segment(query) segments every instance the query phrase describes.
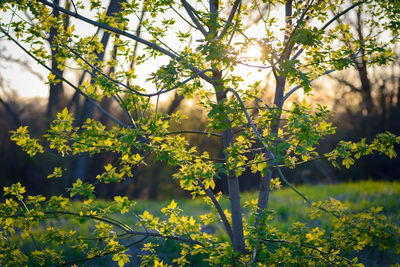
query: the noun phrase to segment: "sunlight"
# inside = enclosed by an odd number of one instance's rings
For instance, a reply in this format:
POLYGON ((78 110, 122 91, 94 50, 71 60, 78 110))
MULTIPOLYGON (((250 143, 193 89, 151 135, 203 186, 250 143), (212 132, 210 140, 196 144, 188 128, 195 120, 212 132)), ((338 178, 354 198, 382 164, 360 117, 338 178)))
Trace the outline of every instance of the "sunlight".
POLYGON ((245 55, 248 60, 255 61, 259 61, 261 59, 262 55, 262 48, 257 44, 251 44, 246 50, 245 55))

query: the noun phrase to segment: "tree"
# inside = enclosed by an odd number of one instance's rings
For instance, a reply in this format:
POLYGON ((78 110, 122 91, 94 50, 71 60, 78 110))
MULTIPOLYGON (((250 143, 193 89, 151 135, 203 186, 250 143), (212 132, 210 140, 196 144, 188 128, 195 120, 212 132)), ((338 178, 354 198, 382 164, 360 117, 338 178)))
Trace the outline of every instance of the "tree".
POLYGON ((355 67, 357 80, 349 81, 349 79, 342 75, 343 77, 333 76, 337 81, 350 89, 338 97, 342 97, 346 94, 352 94, 352 96, 359 96, 360 100, 360 107, 359 111, 362 117, 360 134, 371 139, 376 132, 376 128, 380 128, 391 131, 393 129, 389 127, 390 115, 390 111, 395 109, 395 105, 394 101, 397 93, 395 68, 397 59, 393 59, 391 72, 386 66, 381 67, 381 71, 375 69, 372 73, 370 67, 376 60, 380 61, 383 58, 375 57, 367 57, 365 55, 371 47, 370 39, 381 42, 380 46, 389 53, 397 53, 396 48, 397 32, 388 32, 382 29, 379 24, 373 23, 369 24, 368 22, 371 18, 369 13, 364 11, 364 8, 359 6, 354 11, 354 15, 346 19, 338 19, 340 24, 349 24, 354 32, 351 36, 345 37, 345 31, 342 40, 348 47, 353 43, 360 43, 360 52, 358 56, 353 59, 355 67))
MULTIPOLYGON (((175 201, 161 211, 169 218, 162 222, 147 211, 137 217, 138 224, 147 231, 139 232, 88 207, 95 196, 95 186, 78 178, 69 190, 70 197, 78 195, 84 198, 83 213, 68 211, 66 198, 34 196, 24 197, 25 189, 18 183, 5 188, 5 196, 14 196, 16 200, 9 198, 3 203, 2 216, 3 236, 9 236, 15 227, 22 228, 24 237, 29 235, 32 226, 56 216, 67 216, 98 221, 95 235, 100 244, 92 248, 80 237, 78 243, 70 244, 76 233, 48 228, 40 241, 50 240, 76 248, 86 254, 82 261, 110 254, 122 266, 128 261, 127 248, 152 236, 181 242, 181 256, 173 261, 179 265, 188 264, 189 255, 204 254, 204 260, 212 265, 224 264, 295 263, 302 265, 325 264, 354 265, 358 258, 346 259, 346 249, 359 250, 379 240, 398 247, 399 229, 386 223, 382 217, 373 217, 379 210, 353 215, 348 213, 337 201, 313 202, 295 188, 283 174, 282 166, 290 167, 322 157, 332 162, 334 166, 351 166, 358 157, 377 151, 391 157, 395 155, 394 146, 400 138, 388 133, 380 134, 368 145, 363 138, 359 143, 341 141, 336 149, 323 155, 316 153, 315 148, 322 137, 334 133, 334 128, 326 120, 329 113, 326 106, 318 105, 314 109, 306 102, 283 106, 293 93, 301 89, 307 96, 311 91, 311 81, 325 74, 352 66, 363 44, 342 45, 337 41, 341 31, 351 34, 344 24, 332 28, 331 24, 361 4, 380 18, 383 29, 399 31, 399 6, 398 1, 363 1, 347 3, 343 1, 287 1, 283 3, 284 26, 278 31, 277 19, 269 13, 260 13, 265 32, 261 38, 247 36, 243 25, 251 10, 266 10, 259 5, 279 5, 280 1, 242 3, 238 0, 224 3, 216 0, 210 0, 207 7, 202 1, 197 8, 185 0, 179 2, 165 1, 122 2, 114 15, 107 14, 100 1, 91 0, 87 7, 81 2, 72 3, 71 10, 61 7, 56 1, 1 1, 1 9, 14 14, 20 11, 33 15, 31 24, 14 15, 12 21, 2 23, 0 31, 50 72, 49 82, 69 85, 82 95, 104 114, 114 121, 115 125, 107 128, 98 121, 88 118, 81 127, 75 127, 73 115, 66 109, 59 113, 44 138, 49 142, 48 148, 58 152, 61 156, 110 152, 118 154, 118 160, 105 166, 103 171, 95 178, 102 183, 118 182, 133 176, 134 167, 144 163, 150 153, 177 169, 174 178, 194 197, 202 197, 212 205, 215 212, 202 218, 203 225, 217 219, 224 226, 229 243, 201 232, 201 224, 192 218, 182 217, 175 201), (339 220, 332 235, 315 229, 309 231, 299 224, 292 233, 278 234, 266 225, 271 215, 268 206, 270 188, 279 185, 281 180, 314 208, 314 216, 326 211, 339 220), (208 125, 204 131, 170 131, 172 125, 180 125, 182 117, 179 113, 163 114, 159 112, 159 97, 173 91, 188 98, 198 97, 198 104, 208 112, 208 125), (260 175, 259 201, 250 205, 251 217, 245 219, 240 200, 239 177, 246 168, 260 175), (274 99, 265 101, 259 98, 261 81, 248 82, 235 69, 242 65, 271 71, 275 79, 274 99), (188 133, 220 137, 225 157, 222 161, 206 152, 200 154, 183 136, 188 133), (79 34, 78 22, 100 28, 114 38, 115 56, 104 63, 99 55, 106 52, 104 44, 94 36, 79 34), (69 63, 91 74, 91 81, 78 86, 44 63, 51 59, 62 69, 69 63), (129 120, 129 125, 122 122, 96 103, 104 96, 115 97, 129 120), (230 212, 224 211, 218 201, 219 195, 212 192, 216 179, 227 179, 229 192, 230 212), (144 64, 153 58, 155 62, 169 59, 149 74, 148 81, 152 82, 155 93, 133 81, 145 71, 144 64), (255 45, 259 45, 263 52, 257 64, 243 58, 243 52, 255 45), (140 22, 147 34, 143 37, 131 33, 132 24, 144 11, 150 16, 140 22), (123 231, 122 235, 144 236, 130 244, 121 245, 113 227, 123 231), (248 110, 253 99, 264 103, 251 116, 248 110), (47 52, 44 42, 49 33, 52 37, 53 51, 47 52), (329 18, 327 8, 338 8, 338 14, 329 18), (140 44, 142 48, 133 54, 131 42, 140 44), (189 30, 172 27, 178 23, 185 23, 189 30), (69 17, 68 27, 64 27, 63 17, 69 17), (129 64, 133 59, 137 67, 132 68, 129 64), (89 8, 93 15, 85 15, 89 8), (293 257, 285 256, 290 250, 293 257)), ((27 127, 19 127, 10 137, 31 156, 45 152, 40 140, 30 137, 27 127)), ((36 249, 31 255, 38 263, 64 263, 61 253, 56 249, 36 249)), ((371 46, 364 56, 374 58, 376 64, 385 64, 393 56, 372 39, 371 46)), ((3 259, 8 265, 29 260, 17 249, 10 251, 2 240, 3 259)), ((160 262, 153 243, 146 243, 142 249, 151 253, 142 257, 142 264, 155 265, 160 262)), ((123 214, 134 202, 116 195, 115 200, 123 214)), ((50 178, 62 176, 62 169, 56 166, 50 178)))

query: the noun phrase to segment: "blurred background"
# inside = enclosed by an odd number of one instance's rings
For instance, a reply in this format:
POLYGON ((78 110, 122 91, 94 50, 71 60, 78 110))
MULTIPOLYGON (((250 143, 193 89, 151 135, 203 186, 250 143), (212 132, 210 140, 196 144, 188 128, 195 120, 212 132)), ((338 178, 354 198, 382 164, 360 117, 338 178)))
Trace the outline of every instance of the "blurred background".
MULTIPOLYGON (((104 164, 115 160, 115 155, 110 154, 69 156, 62 158, 50 152, 31 158, 9 140, 11 131, 22 125, 28 125, 33 136, 40 137, 45 131, 57 112, 66 107, 74 113, 76 126, 81 125, 89 117, 97 119, 107 126, 112 126, 113 122, 95 110, 92 104, 64 84, 45 85, 47 73, 4 37, 0 43, 0 187, 7 186, 19 180, 28 189, 30 194, 65 194, 65 191, 77 177, 89 181, 96 181, 96 175, 102 172, 104 164), (66 169, 63 180, 51 180, 46 178, 57 165, 66 169)), ((359 141, 362 136, 371 141, 377 133, 388 131, 400 136, 400 48, 391 43, 390 48, 397 54, 396 59, 388 65, 379 67, 369 67, 367 62, 361 57, 355 59, 355 68, 333 73, 314 82, 314 89, 310 102, 326 104, 333 113, 329 120, 338 128, 336 134, 326 138, 320 143, 319 152, 327 152, 334 148, 339 140, 359 141)), ((334 183, 369 179, 376 180, 400 180, 400 159, 390 159, 385 156, 373 155, 361 159, 350 169, 336 169, 326 161, 320 160, 302 165, 295 169, 284 170, 288 178, 296 184, 334 183)), ((151 164, 155 159, 149 158, 147 166, 138 168, 134 172, 134 178, 117 184, 98 185, 97 196, 103 198, 124 194, 133 198, 154 199, 162 199, 186 195, 171 177, 175 170, 161 163, 151 164)), ((193 105, 195 100, 187 100, 181 95, 173 94, 162 100, 161 112, 170 114, 177 111, 191 116, 180 125, 182 129, 202 130, 206 128, 206 114, 193 105)), ((219 138, 194 135, 186 135, 191 144, 199 146, 199 150, 213 151, 213 155, 223 154, 219 138)), ((354 40, 363 40, 371 29, 363 28, 362 10, 356 10, 347 23, 351 24, 356 29, 354 40)), ((241 189, 250 191, 259 188, 259 177, 246 171, 240 178, 241 189)), ((85 73, 66 68, 58 71, 68 79, 81 83, 85 73)), ((101 102, 101 106, 108 110, 113 110, 113 114, 122 121, 126 120, 122 113, 118 113, 119 108, 113 109, 114 101, 105 97, 101 102)), ((99 38, 111 55, 113 50, 110 34, 99 31, 99 38)), ((110 15, 118 10, 120 0, 111 0, 107 11, 110 15)), ((273 90, 267 82, 264 86, 264 100, 271 103, 271 94, 273 90)), ((227 186, 223 179, 217 181, 217 189, 226 192, 227 186)), ((248 23, 249 28, 262 18, 254 16, 254 20, 248 23)), ((302 100, 303 96, 299 93, 290 100, 302 100)), ((49 35, 48 40, 51 49, 53 36, 49 35)), ((57 68, 55 62, 48 62, 50 67, 57 68)), ((99 59, 107 60, 107 56, 99 54, 99 59)), ((140 22, 136 30, 140 33, 140 22)), ((52 53, 57 53, 57 49, 52 49, 52 53)))

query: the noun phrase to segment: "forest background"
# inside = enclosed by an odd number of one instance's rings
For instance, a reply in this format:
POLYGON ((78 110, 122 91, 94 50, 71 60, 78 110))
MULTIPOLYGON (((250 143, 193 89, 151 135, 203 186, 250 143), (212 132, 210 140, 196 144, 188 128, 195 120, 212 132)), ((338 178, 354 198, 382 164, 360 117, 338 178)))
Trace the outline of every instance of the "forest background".
MULTIPOLYGON (((10 139, 10 132, 23 125, 28 125, 33 136, 40 136, 45 132, 51 120, 66 106, 70 112, 74 113, 76 126, 81 125, 88 118, 95 118, 107 126, 113 123, 109 118, 94 108, 88 100, 83 98, 64 83, 47 84, 47 95, 32 97, 39 88, 35 85, 46 80, 47 73, 39 69, 37 64, 22 53, 4 37, 0 40, 0 132, 0 187, 8 186, 18 180, 27 187, 30 194, 60 194, 65 193, 65 188, 78 177, 92 183, 102 171, 99 167, 115 160, 115 155, 106 153, 91 156, 87 155, 71 156, 60 158, 50 153, 42 154, 32 158, 16 146, 10 139), (53 172, 54 166, 61 166, 66 170, 63 174, 63 183, 44 178, 53 172), (19 77, 22 82, 14 83, 12 77, 19 77), (27 92, 31 97, 23 97, 27 92)), ((315 88, 311 102, 326 103, 333 112, 329 119, 337 129, 337 134, 327 137, 321 141, 320 154, 332 150, 337 144, 338 140, 358 141, 360 136, 365 136, 368 142, 378 133, 387 131, 400 136, 400 65, 398 44, 387 44, 395 54, 394 60, 383 66, 368 67, 368 62, 361 57, 356 59, 355 68, 335 72, 318 79, 313 84, 315 88)), ((333 183, 368 179, 393 181, 399 179, 400 167, 399 158, 389 159, 385 156, 374 154, 359 159, 353 168, 336 168, 322 159, 304 164, 294 169, 284 169, 292 183, 299 184, 333 183)), ((179 182, 170 178, 175 170, 162 163, 136 167, 134 178, 117 183, 98 186, 97 197, 104 198, 117 194, 122 194, 133 198, 162 199, 189 195, 174 184, 179 182)), ((161 112, 169 114, 179 111, 183 114, 191 114, 191 119, 182 121, 181 129, 191 129, 202 131, 206 128, 207 114, 196 107, 193 100, 187 99, 181 94, 173 92, 162 99, 161 112)), ((363 40, 374 30, 365 28, 363 21, 367 19, 360 8, 356 8, 342 18, 356 29, 353 41, 363 40)), ((203 136, 187 133, 186 138, 206 151, 213 151, 223 157, 223 147, 217 138, 203 138, 203 136)), ((253 190, 259 186, 259 177, 247 171, 240 176, 240 190, 253 190)), ((113 41, 109 34, 99 31, 98 35, 108 54, 99 55, 105 62, 113 52, 113 41)), ((85 73, 67 68, 62 71, 63 75, 79 82, 85 77, 85 73)), ((244 22, 247 28, 257 34, 256 24, 263 18, 254 14, 251 21, 244 22)), ((117 103, 111 98, 104 98, 100 105, 107 110, 112 110, 117 103)), ((216 191, 228 192, 225 179, 216 180, 216 191)), ((106 13, 110 15, 118 10, 119 1, 111 0, 106 13)), ((262 85, 263 99, 268 99, 271 85, 267 83, 262 85)), ((119 120, 126 122, 126 116, 122 112, 113 114, 119 120)), ((147 36, 139 24, 136 30, 138 35, 147 36)), ((294 100, 302 100, 303 94, 292 96, 294 100)), ((49 62, 50 68, 57 68, 56 62, 49 62)), ((49 35, 49 47, 54 36, 49 35)), ((146 19, 147 14, 143 13, 141 20, 146 19)), ((258 79, 249 75, 248 79, 258 79)), ((255 107, 261 103, 254 101, 255 107)), ((146 80, 142 78, 144 85, 146 80)))

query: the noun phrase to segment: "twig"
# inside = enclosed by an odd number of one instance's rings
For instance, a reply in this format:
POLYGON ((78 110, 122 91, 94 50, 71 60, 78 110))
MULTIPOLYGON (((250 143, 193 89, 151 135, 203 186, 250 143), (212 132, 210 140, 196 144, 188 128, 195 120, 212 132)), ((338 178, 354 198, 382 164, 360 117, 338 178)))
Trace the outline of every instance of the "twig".
POLYGON ((148 236, 144 236, 144 237, 125 246, 119 248, 119 249, 112 251, 107 252, 102 254, 99 254, 89 258, 84 258, 68 262, 56 265, 56 267, 67 266, 71 266, 77 263, 86 262, 84 261, 89 261, 96 258, 102 257, 120 252, 126 250, 126 249, 142 242, 146 239, 148 238, 148 236))
MULTIPOLYGON (((129 226, 111 218, 105 217, 98 217, 98 216, 82 214, 74 212, 64 211, 44 211, 44 214, 53 215, 67 215, 82 218, 86 218, 105 222, 121 229, 126 233, 133 235, 151 236, 156 237, 175 240, 198 245, 205 246, 204 244, 198 241, 191 239, 186 238, 179 236, 169 235, 165 235, 155 232, 145 232, 133 231, 129 226)), ((26 214, 15 214, 8 217, 22 217, 26 216, 26 214)))
MULTIPOLYGON (((119 29, 90 19, 68 10, 61 7, 53 3, 49 2, 45 0, 38 0, 38 2, 58 10, 66 14, 74 17, 85 22, 97 27, 116 33, 134 40, 145 45, 166 55, 179 61, 184 61, 173 53, 151 42, 141 38, 135 35, 119 29)), ((210 83, 211 83, 212 79, 203 73, 201 73, 200 77, 210 83)), ((189 66, 192 71, 196 73, 200 72, 200 70, 193 66, 189 66)))
POLYGON ((185 84, 198 76, 207 72, 212 71, 212 69, 207 69, 196 73, 182 82, 178 82, 178 84, 171 88, 167 89, 160 89, 162 90, 155 92, 157 93, 146 94, 136 90, 129 86, 115 79, 104 73, 98 68, 90 63, 85 59, 78 53, 73 49, 67 46, 66 46, 71 52, 82 60, 88 65, 101 75, 107 79, 115 83, 124 87, 138 95, 142 96, 147 97, 159 96, 160 95, 174 90, 185 84))
MULTIPOLYGON (((303 86, 299 85, 293 88, 283 97, 283 101, 286 101, 290 96, 291 95, 296 91, 302 87, 303 86)), ((323 76, 331 73, 337 70, 333 69, 328 71, 327 71, 317 76, 318 77, 309 81, 310 82, 311 82, 323 76)), ((353 60, 357 57, 360 52, 361 52, 362 48, 361 48, 350 58, 353 60)))
MULTIPOLYGON (((241 98, 237 92, 233 89, 232 88, 228 88, 225 90, 232 92, 235 96, 241 105, 242 109, 245 114, 247 120, 259 140, 264 147, 265 150, 269 155, 280 177, 285 184, 300 196, 308 203, 311 205, 313 202, 302 193, 294 186, 287 180, 280 167, 273 152, 269 150, 267 146, 266 146, 262 137, 251 119, 243 102, 241 98)), ((330 214, 338 218, 339 216, 329 211, 322 207, 318 206, 317 208, 330 214)))
MULTIPOLYGON (((336 20, 351 10, 359 5, 363 4, 366 1, 359 1, 348 8, 341 12, 336 15, 323 26, 320 30, 323 31, 331 24, 336 20)), ((297 58, 304 50, 304 48, 301 48, 293 57, 293 58, 289 60, 292 61, 292 62, 297 59, 297 58)))
POLYGON ((193 28, 198 29, 196 30, 201 30, 198 28, 187 20, 187 19, 182 16, 181 13, 176 10, 171 3, 167 1, 168 6, 183 20, 189 25, 193 28))
POLYGON ((189 3, 188 4, 186 0, 181 0, 181 2, 187 13, 193 22, 197 27, 197 28, 205 37, 208 36, 209 32, 206 31, 199 21, 195 16, 189 3))
MULTIPOLYGON (((309 245, 302 243, 296 243, 292 241, 288 240, 280 239, 262 239, 261 242, 266 243, 286 243, 298 245, 302 247, 304 247, 315 250, 316 251, 321 254, 322 257, 331 264, 336 264, 328 258, 326 256, 330 254, 331 253, 325 252, 314 246, 309 245)), ((348 261, 348 259, 344 258, 345 259, 348 261)))
POLYGON ((58 78, 62 80, 73 88, 78 92, 85 97, 98 109, 104 114, 116 123, 124 127, 128 127, 130 126, 122 122, 117 119, 104 109, 91 98, 77 87, 70 82, 57 72, 52 69, 42 62, 27 50, 12 37, 1 27, 0 26, 0 30, 18 46, 27 54, 31 57, 41 65, 58 77, 58 78))
POLYGON ((204 190, 207 195, 211 200, 213 203, 215 208, 216 208, 219 215, 224 225, 224 227, 231 241, 232 243, 233 241, 233 234, 231 226, 227 219, 225 214, 222 208, 212 192, 211 191, 211 190, 205 188, 205 185, 201 182, 203 181, 198 180, 198 183, 203 190, 204 190))
POLYGON ((191 131, 187 130, 184 130, 180 131, 174 131, 166 133, 165 134, 165 135, 180 134, 188 133, 195 134, 209 135, 218 137, 222 137, 222 135, 221 134, 211 133, 199 131, 189 130, 191 131))
POLYGON ((78 12, 75 4, 73 0, 70 0, 70 1, 72 4, 74 8, 76 14, 77 13, 78 15, 78 12))
POLYGON ((222 39, 227 32, 232 23, 232 21, 238 8, 241 3, 241 0, 235 0, 235 1, 232 8, 228 18, 223 29, 220 34, 218 38, 221 39, 222 39))

